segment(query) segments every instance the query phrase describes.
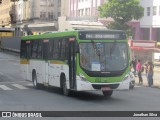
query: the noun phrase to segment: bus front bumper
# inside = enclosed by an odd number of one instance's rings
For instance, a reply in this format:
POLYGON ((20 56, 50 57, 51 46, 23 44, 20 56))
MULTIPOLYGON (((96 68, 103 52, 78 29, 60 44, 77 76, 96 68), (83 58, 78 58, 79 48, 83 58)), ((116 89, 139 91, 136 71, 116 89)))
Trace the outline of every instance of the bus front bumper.
POLYGON ((94 90, 103 90, 103 87, 105 90, 105 88, 109 90, 129 90, 129 86, 130 82, 131 81, 129 77, 126 77, 123 81, 119 82, 109 83, 92 83, 88 81, 84 81, 80 79, 77 79, 77 91, 94 90))

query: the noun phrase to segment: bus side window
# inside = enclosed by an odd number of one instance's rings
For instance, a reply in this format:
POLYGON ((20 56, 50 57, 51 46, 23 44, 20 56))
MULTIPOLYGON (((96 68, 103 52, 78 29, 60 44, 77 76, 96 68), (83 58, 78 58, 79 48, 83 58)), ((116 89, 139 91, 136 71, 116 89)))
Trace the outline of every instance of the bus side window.
POLYGON ((61 42, 61 59, 64 60, 66 59, 66 44, 67 46, 66 39, 64 37, 61 42))
POLYGON ((23 58, 27 58, 27 50, 26 41, 21 41, 21 50, 20 57, 23 58))
POLYGON ((54 43, 53 39, 50 39, 49 44, 49 57, 48 55, 49 59, 53 59, 53 55, 54 57, 53 53, 54 47, 54 43))
POLYGON ((39 40, 38 44, 37 57, 37 58, 41 59, 42 57, 42 40, 39 40))
POLYGON ((43 58, 44 60, 48 60, 49 56, 49 47, 48 49, 49 45, 49 42, 43 42, 43 58))
POLYGON ((69 45, 69 42, 67 38, 65 41, 65 48, 64 46, 65 50, 65 54, 64 52, 65 56, 65 59, 68 60, 69 52, 69 47, 68 49, 69 45))
POLYGON ((29 59, 31 56, 31 41, 29 41, 26 46, 27 47, 26 54, 27 59, 29 59))
POLYGON ((38 46, 38 42, 39 41, 35 40, 32 42, 31 53, 31 57, 33 58, 37 58, 37 54, 38 46))
POLYGON ((60 53, 59 46, 59 39, 54 38, 56 39, 52 41, 54 41, 54 45, 53 43, 54 46, 52 46, 53 48, 53 59, 59 59, 59 51, 60 53))
POLYGON ((67 53, 66 49, 67 41, 66 43, 67 39, 63 38, 53 38, 55 39, 51 39, 49 43, 49 55, 51 59, 58 59, 65 60, 66 58, 66 51, 67 53))
POLYGON ((62 40, 64 39, 60 38, 59 40, 59 44, 58 42, 59 48, 58 46, 59 50, 59 58, 61 61, 63 57, 62 56, 62 48, 63 50, 62 45, 62 40))

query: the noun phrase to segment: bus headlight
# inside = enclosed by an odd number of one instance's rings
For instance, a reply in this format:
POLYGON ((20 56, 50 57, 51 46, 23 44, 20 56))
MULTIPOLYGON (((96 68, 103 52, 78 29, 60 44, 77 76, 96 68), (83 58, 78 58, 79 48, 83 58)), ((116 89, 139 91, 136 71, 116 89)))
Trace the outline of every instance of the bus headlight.
POLYGON ((81 80, 83 81, 87 81, 87 80, 84 75, 80 73, 79 75, 81 80))

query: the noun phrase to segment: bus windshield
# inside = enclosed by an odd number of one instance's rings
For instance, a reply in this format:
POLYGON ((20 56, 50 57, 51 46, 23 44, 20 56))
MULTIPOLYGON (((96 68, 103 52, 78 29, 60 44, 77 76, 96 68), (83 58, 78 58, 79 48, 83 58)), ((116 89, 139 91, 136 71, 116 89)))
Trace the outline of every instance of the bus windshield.
POLYGON ((81 43, 79 44, 80 52, 80 64, 83 69, 90 71, 100 71, 104 72, 111 71, 115 71, 122 70, 126 68, 128 64, 128 48, 127 43, 121 42, 111 42, 103 43, 105 42, 98 43, 100 42, 93 42, 93 41, 90 43, 81 43))

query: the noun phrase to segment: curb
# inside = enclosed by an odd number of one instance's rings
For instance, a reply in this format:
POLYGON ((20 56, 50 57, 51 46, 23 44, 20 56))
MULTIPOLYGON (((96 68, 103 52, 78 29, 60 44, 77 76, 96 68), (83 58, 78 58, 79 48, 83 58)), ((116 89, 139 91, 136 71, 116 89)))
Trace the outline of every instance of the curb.
MULTIPOLYGON (((148 87, 148 85, 146 84, 140 85, 137 83, 134 85, 139 86, 148 87)), ((160 89, 160 86, 154 85, 153 85, 149 88, 156 88, 160 89)))

